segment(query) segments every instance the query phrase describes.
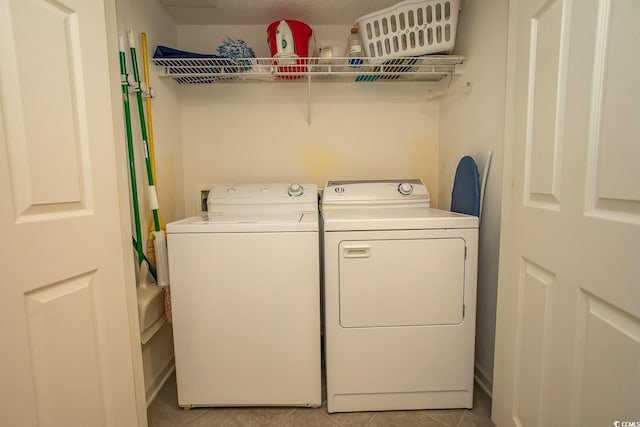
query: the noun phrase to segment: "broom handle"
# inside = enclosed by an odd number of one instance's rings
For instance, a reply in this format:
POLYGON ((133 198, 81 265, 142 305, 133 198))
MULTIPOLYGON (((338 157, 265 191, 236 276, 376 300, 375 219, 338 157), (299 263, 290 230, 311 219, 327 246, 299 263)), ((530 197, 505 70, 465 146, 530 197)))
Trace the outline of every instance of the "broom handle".
MULTIPOLYGON (((148 134, 149 152, 153 178, 157 189, 157 174, 155 162, 155 145, 153 129, 153 125, 151 103, 152 94, 151 91, 148 54, 147 41, 146 35, 143 31, 141 34, 141 43, 143 63, 143 68, 144 82, 149 92, 149 96, 145 97, 145 104, 147 111, 147 122, 148 134)), ((163 228, 161 220, 161 228, 163 228)))
POLYGON ((145 158, 145 162, 149 188, 149 200, 153 215, 154 225, 154 230, 159 232, 160 228, 158 213, 158 202, 150 160, 147 133, 143 103, 143 98, 141 84, 138 70, 134 36, 131 30, 128 33, 128 38, 132 63, 132 67, 134 79, 136 86, 135 90, 137 99, 141 129, 145 158))
POLYGON ((126 134, 128 152, 129 168, 131 187, 131 194, 134 213, 135 232, 136 236, 135 240, 136 244, 135 246, 138 257, 138 264, 141 265, 144 260, 144 253, 142 247, 141 231, 140 224, 136 177, 132 134, 128 88, 128 79, 126 65, 125 45, 123 35, 119 33, 119 55, 122 93, 126 134))

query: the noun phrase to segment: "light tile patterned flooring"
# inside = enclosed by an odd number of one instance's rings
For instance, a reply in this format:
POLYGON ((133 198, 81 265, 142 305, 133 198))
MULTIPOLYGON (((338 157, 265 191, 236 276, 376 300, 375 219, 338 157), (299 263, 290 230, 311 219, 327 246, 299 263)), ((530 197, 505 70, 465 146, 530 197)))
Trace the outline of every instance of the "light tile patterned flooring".
POLYGON ((473 409, 429 410, 341 413, 331 414, 327 412, 326 402, 319 408, 197 408, 185 410, 178 407, 177 400, 175 374, 171 376, 148 409, 149 427, 252 427, 256 426, 299 427, 415 427, 419 426, 432 427, 489 427, 494 425, 490 419, 491 402, 488 396, 476 386, 473 409))

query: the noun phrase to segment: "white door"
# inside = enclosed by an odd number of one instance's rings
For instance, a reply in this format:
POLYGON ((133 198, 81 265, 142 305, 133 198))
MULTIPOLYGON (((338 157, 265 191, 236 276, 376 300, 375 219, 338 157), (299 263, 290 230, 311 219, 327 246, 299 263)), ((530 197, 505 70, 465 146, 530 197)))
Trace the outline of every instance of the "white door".
POLYGON ((640 3, 636 0, 531 0, 514 2, 517 7, 517 38, 515 53, 513 138, 506 148, 512 153, 512 177, 506 177, 505 188, 510 188, 510 205, 505 209, 498 302, 493 412, 492 416, 497 426, 614 426, 629 422, 640 422, 640 167, 640 87, 636 80, 640 73, 640 3))
POLYGON ((0 0, 0 215, 0 261, 1 283, 0 310, 0 426, 132 426, 138 424, 134 386, 133 356, 126 289, 123 247, 114 150, 114 128, 112 79, 108 61, 105 3, 101 0, 0 0))

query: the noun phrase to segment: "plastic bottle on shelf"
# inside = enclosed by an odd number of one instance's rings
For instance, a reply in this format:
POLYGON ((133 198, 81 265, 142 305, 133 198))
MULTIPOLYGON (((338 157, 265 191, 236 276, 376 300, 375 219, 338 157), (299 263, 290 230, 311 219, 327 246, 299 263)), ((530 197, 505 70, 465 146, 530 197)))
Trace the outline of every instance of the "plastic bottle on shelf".
POLYGON ((353 27, 350 33, 347 44, 347 53, 349 58, 349 64, 353 66, 357 66, 363 64, 363 59, 362 59, 365 55, 364 51, 358 31, 358 27, 353 27))

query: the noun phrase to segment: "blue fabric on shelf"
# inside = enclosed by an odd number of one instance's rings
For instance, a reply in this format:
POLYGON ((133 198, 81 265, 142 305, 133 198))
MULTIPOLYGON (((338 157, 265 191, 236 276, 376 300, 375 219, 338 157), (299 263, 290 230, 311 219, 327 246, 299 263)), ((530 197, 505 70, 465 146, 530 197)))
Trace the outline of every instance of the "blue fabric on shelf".
POLYGON ((456 171, 452 193, 451 202, 451 211, 475 216, 479 216, 480 208, 480 183, 478 170, 475 162, 471 156, 464 156, 458 164, 456 171))
MULTIPOLYGON (((233 59, 213 54, 204 54, 184 51, 172 48, 166 46, 158 45, 154 53, 153 59, 156 63, 167 67, 166 74, 191 74, 195 73, 206 74, 233 74, 245 71, 251 68, 251 64, 241 59, 233 59)), ((200 78, 200 82, 214 82, 218 77, 212 76, 200 78)))
POLYGON ((225 58, 219 55, 211 54, 203 54, 191 52, 184 51, 172 48, 166 46, 158 45, 154 53, 153 57, 159 59, 163 58, 167 59, 174 58, 225 58))

